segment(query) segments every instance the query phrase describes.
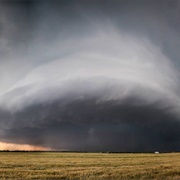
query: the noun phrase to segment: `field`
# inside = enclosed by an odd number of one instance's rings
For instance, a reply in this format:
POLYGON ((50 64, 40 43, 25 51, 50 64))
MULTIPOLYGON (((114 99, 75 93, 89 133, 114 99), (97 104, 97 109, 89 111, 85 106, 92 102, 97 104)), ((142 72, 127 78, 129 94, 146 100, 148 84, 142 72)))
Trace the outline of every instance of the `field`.
POLYGON ((49 152, 0 152, 0 179, 91 179, 97 180, 100 179, 104 180, 117 179, 180 179, 180 153, 173 153, 151 154, 139 154, 121 153, 117 154, 109 153, 71 153, 49 152))

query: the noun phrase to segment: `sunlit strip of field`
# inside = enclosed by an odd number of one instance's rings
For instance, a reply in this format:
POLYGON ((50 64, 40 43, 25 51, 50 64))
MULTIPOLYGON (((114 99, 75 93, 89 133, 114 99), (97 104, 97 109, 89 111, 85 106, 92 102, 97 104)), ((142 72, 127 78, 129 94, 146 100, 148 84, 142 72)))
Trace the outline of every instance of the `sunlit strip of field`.
POLYGON ((0 152, 0 179, 6 178, 13 179, 98 179, 139 179, 180 179, 180 153, 172 153, 148 154, 144 153, 140 154, 126 153, 113 154, 109 153, 71 153, 49 152, 0 152))

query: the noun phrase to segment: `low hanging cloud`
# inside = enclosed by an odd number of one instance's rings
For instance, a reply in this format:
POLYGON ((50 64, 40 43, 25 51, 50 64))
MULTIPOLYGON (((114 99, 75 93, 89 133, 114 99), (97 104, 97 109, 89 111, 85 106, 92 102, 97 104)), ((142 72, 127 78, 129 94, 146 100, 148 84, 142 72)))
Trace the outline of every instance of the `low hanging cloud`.
MULTIPOLYGON (((178 151, 180 147, 179 133, 180 129, 180 95, 179 68, 176 60, 165 48, 166 43, 163 36, 155 41, 154 37, 160 32, 156 31, 154 36, 145 29, 144 23, 147 19, 155 28, 160 26, 155 23, 160 22, 164 28, 163 34, 171 34, 174 38, 174 30, 167 19, 178 16, 177 12, 172 15, 165 15, 156 19, 156 13, 149 18, 149 14, 141 10, 148 8, 146 4, 137 1, 133 10, 125 12, 123 10, 124 20, 119 14, 119 19, 114 14, 110 15, 98 4, 97 8, 101 9, 101 16, 95 20, 93 12, 94 8, 94 2, 74 4, 60 4, 65 8, 72 8, 72 13, 76 16, 70 17, 62 8, 58 11, 50 1, 31 5, 38 16, 37 20, 30 17, 33 24, 33 33, 28 40, 28 49, 27 54, 21 53, 15 53, 15 46, 11 45, 14 61, 7 54, 3 57, 8 59, 7 64, 2 57, 1 63, 5 67, 11 67, 14 62, 23 64, 15 72, 19 71, 14 79, 14 73, 9 71, 11 81, 1 79, 5 86, 1 91, 0 102, 0 141, 8 143, 27 144, 61 150, 104 151, 139 151, 178 151), (141 24, 138 19, 133 19, 142 28, 133 30, 125 24, 118 25, 119 22, 129 22, 129 16, 136 11, 145 14, 141 24), (47 25, 56 24, 52 35, 47 25), (63 16, 66 21, 60 21, 63 16), (41 6, 42 10, 38 11, 41 6), (82 33, 80 37, 79 31, 82 33), (138 34, 142 31, 142 35, 138 34)), ((132 6, 131 2, 128 6, 123 0, 119 5, 124 5, 124 9, 132 6)), ((157 4, 160 7, 168 8, 159 0, 157 4)), ((4 36, 7 40, 12 41, 9 37, 4 36)), ((180 33, 176 26, 176 34, 180 33)), ((174 39, 171 43, 178 44, 174 39)), ((60 7, 58 1, 53 1, 60 7)), ((153 2, 151 4, 150 8, 154 8, 153 2)), ((112 1, 111 5, 117 2, 112 1)), ((134 26, 131 21, 130 26, 134 26)))

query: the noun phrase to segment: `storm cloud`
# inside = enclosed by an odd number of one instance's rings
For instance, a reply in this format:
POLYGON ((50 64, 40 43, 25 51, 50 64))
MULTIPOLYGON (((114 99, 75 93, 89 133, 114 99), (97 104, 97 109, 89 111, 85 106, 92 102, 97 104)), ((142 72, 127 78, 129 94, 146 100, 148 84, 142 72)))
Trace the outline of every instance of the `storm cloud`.
POLYGON ((150 1, 133 0, 67 1, 57 1, 53 0, 37 1, 0 1, 0 83, 0 141, 5 143, 24 144, 59 150, 140 152, 157 151, 180 151, 180 48, 180 4, 178 0, 166 0, 150 1))

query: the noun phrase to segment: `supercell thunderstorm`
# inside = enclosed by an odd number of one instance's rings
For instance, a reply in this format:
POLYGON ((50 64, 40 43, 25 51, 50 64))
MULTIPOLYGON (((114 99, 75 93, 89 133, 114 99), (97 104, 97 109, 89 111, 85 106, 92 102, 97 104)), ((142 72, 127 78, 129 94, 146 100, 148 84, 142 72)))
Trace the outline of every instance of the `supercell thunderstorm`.
POLYGON ((174 0, 175 6, 168 6, 169 1, 158 1, 156 5, 152 3, 148 4, 135 0, 136 7, 130 0, 128 7, 126 1, 107 1, 107 5, 100 6, 104 1, 97 3, 88 1, 68 4, 56 1, 47 1, 36 3, 1 3, 3 10, 0 14, 0 24, 3 28, 0 37, 1 57, 0 62, 1 66, 0 111, 0 141, 9 143, 26 144, 61 150, 94 151, 119 151, 142 152, 159 150, 160 151, 180 151, 180 91, 179 64, 178 59, 180 55, 177 45, 180 44, 180 28, 177 24, 179 15, 180 5, 174 0), (30 11, 36 12, 34 17, 30 11), (166 9, 168 13, 161 14, 166 9), (127 9, 131 4, 133 8, 127 9), (22 17, 23 13, 27 16, 22 17))

